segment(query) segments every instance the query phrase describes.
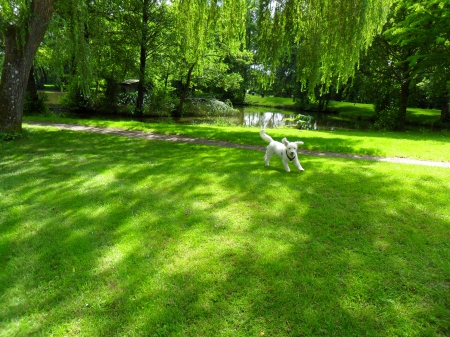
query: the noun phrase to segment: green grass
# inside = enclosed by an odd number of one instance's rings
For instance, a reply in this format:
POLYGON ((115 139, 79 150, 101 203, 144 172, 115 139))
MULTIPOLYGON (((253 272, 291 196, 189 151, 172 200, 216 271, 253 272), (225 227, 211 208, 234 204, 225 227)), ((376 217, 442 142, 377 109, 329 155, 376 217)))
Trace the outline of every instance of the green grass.
POLYGON ((29 127, 28 138, 0 144, 0 256, 2 268, 0 279, 0 336, 44 335, 49 336, 444 336, 450 334, 450 259, 448 192, 450 188, 449 169, 301 156, 305 172, 284 173, 280 162, 274 159, 271 167, 263 167, 262 152, 153 141, 35 127, 29 127))
POLYGON ((341 118, 347 118, 353 120, 357 119, 366 120, 372 120, 375 115, 374 108, 373 104, 368 104, 345 102, 331 101, 329 105, 329 109, 337 112, 341 118))
POLYGON ((287 98, 268 96, 262 97, 258 95, 252 95, 248 94, 247 96, 246 94, 246 102, 251 105, 257 106, 274 107, 294 107, 294 102, 292 98, 287 98))
MULTIPOLYGON (((272 137, 279 140, 286 136, 290 140, 303 140, 305 144, 302 148, 309 150, 362 155, 369 155, 389 157, 404 157, 416 159, 439 161, 450 161, 450 134, 444 131, 440 132, 391 132, 361 131, 310 131, 285 128, 266 130, 272 137)), ((261 139, 257 128, 234 127, 226 127, 206 125, 189 125, 154 123, 145 123, 134 121, 116 121, 36 117, 25 117, 25 120, 50 121, 66 123, 73 123, 103 127, 112 127, 130 130, 139 130, 155 132, 165 134, 175 134, 200 138, 228 141, 241 144, 266 145, 261 139)))
MULTIPOLYGON (((337 112, 338 116, 337 119, 352 121, 358 120, 369 121, 374 121, 375 117, 375 113, 373 104, 353 103, 349 102, 331 101, 328 108, 331 111, 337 112)), ((408 124, 413 125, 418 125, 426 127, 430 127, 439 122, 440 118, 440 110, 434 109, 408 108, 406 119, 408 124)), ((294 108, 294 103, 292 98, 284 98, 268 96, 269 97, 263 97, 256 95, 247 95, 246 99, 248 103, 255 106, 274 107, 294 108)))
MULTIPOLYGON (((373 104, 368 104, 344 102, 331 101, 329 107, 333 110, 339 113, 339 117, 350 120, 366 120, 371 121, 375 120, 375 113, 373 104)), ((406 118, 407 124, 428 127, 432 126, 440 121, 440 110, 434 109, 408 108, 406 118)))

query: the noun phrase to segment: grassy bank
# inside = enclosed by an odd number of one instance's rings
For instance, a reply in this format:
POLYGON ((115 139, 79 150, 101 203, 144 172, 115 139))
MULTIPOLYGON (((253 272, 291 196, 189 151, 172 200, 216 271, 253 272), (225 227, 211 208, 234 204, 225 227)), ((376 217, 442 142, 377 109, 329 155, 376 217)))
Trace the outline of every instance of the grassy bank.
MULTIPOLYGON (((331 101, 329 105, 328 110, 336 113, 339 119, 351 121, 359 120, 368 121, 375 121, 375 113, 373 104, 368 104, 345 102, 331 101)), ((432 109, 408 108, 407 111, 407 123, 411 125, 430 127, 439 122, 440 118, 440 110, 432 109)), ((292 98, 268 97, 262 97, 258 95, 247 95, 246 99, 249 105, 259 106, 285 108, 296 108, 292 98)))
MULTIPOLYGON (((404 157, 416 159, 439 161, 450 161, 450 134, 444 131, 440 132, 400 132, 350 131, 309 131, 286 128, 282 129, 273 129, 266 131, 275 139, 281 140, 285 136, 290 140, 302 140, 305 144, 302 148, 315 151, 390 157, 404 157)), ((261 139, 257 128, 232 127, 224 127, 208 125, 187 125, 156 123, 145 123, 134 121, 113 121, 59 118, 27 117, 26 120, 47 121, 119 128, 129 130, 138 130, 154 132, 165 134, 175 134, 200 138, 228 141, 241 144, 266 145, 261 139)))
POLYGON ((449 294, 450 253, 448 192, 450 188, 447 169, 301 156, 305 172, 285 173, 276 159, 269 168, 263 166, 262 152, 153 141, 57 130, 52 128, 29 127, 28 138, 0 144, 0 256, 2 267, 0 282, 0 335, 92 336, 444 336, 450 333, 449 294))
MULTIPOLYGON (((375 113, 373 104, 367 104, 331 101, 329 107, 332 111, 336 111, 341 118, 345 118, 351 120, 364 120, 375 121, 375 113)), ((439 122, 441 113, 440 110, 434 109, 408 108, 406 118, 408 124, 422 126, 430 127, 439 122)))
POLYGON ((262 97, 259 95, 255 95, 247 94, 246 97, 246 101, 249 105, 258 106, 270 107, 287 108, 294 108, 294 102, 292 98, 287 98, 268 96, 262 97))

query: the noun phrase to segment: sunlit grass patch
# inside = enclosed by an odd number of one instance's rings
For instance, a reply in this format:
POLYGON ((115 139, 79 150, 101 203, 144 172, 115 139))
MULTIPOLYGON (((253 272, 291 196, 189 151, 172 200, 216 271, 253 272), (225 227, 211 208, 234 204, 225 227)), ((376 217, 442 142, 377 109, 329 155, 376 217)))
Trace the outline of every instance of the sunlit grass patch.
MULTIPOLYGON (((302 130, 284 128, 266 130, 275 139, 280 141, 286 136, 290 141, 301 140, 306 143, 299 148, 320 152, 327 152, 388 157, 397 157, 436 161, 450 161, 450 137, 448 132, 407 132, 343 131, 320 131, 302 130)), ((75 123, 103 127, 111 127, 120 129, 180 135, 191 137, 213 140, 227 141, 232 143, 264 146, 268 144, 259 137, 259 128, 227 127, 204 125, 190 125, 145 123, 133 121, 106 121, 54 118, 33 117, 33 119, 44 121, 55 121, 65 123, 75 123)), ((78 160, 85 161, 85 157, 81 156, 78 160)), ((31 125, 31 130, 35 127, 31 125)))
POLYGON ((33 128, 28 139, 0 144, 0 260, 3 267, 0 279, 1 335, 172 336, 272 336, 352 336, 447 335, 450 318, 448 311, 450 262, 448 189, 448 169, 301 156, 305 172, 284 172, 281 162, 274 160, 270 167, 264 167, 262 152, 61 131, 50 128, 33 128))
POLYGON ((246 101, 249 104, 257 106, 276 107, 293 107, 295 103, 293 99, 294 98, 288 98, 269 96, 252 95, 248 94, 247 96, 246 94, 246 101))

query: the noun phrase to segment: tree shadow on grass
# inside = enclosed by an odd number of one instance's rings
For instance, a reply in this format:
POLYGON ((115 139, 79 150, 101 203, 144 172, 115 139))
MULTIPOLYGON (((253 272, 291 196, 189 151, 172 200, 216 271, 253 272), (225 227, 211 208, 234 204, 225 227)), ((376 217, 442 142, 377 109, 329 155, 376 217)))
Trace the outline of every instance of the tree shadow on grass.
POLYGON ((13 335, 54 334, 170 336, 185 335, 357 336, 362 335, 436 335, 448 333, 449 279, 448 252, 448 208, 441 198, 449 189, 442 170, 434 170, 389 164, 301 156, 305 172, 284 172, 281 162, 275 160, 266 169, 260 152, 138 140, 102 135, 39 131, 18 147, 2 153, 0 175, 2 227, 1 257, 5 268, 0 278, 2 312, 0 316, 6 333, 13 335))

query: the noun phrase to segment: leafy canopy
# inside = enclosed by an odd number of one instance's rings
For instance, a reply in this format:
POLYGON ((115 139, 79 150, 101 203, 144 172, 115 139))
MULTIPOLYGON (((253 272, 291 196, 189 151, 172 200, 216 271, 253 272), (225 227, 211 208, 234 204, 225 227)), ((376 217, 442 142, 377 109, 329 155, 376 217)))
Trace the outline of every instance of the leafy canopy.
POLYGON ((355 66, 358 62, 361 51, 369 47, 375 34, 380 33, 383 25, 386 20, 392 0, 368 0, 362 1, 340 0, 261 0, 259 4, 259 36, 258 52, 262 63, 266 64, 272 72, 279 62, 281 55, 293 46, 297 47, 299 56, 296 61, 298 80, 312 89, 318 83, 329 85, 334 82, 338 85, 354 73, 355 66))

